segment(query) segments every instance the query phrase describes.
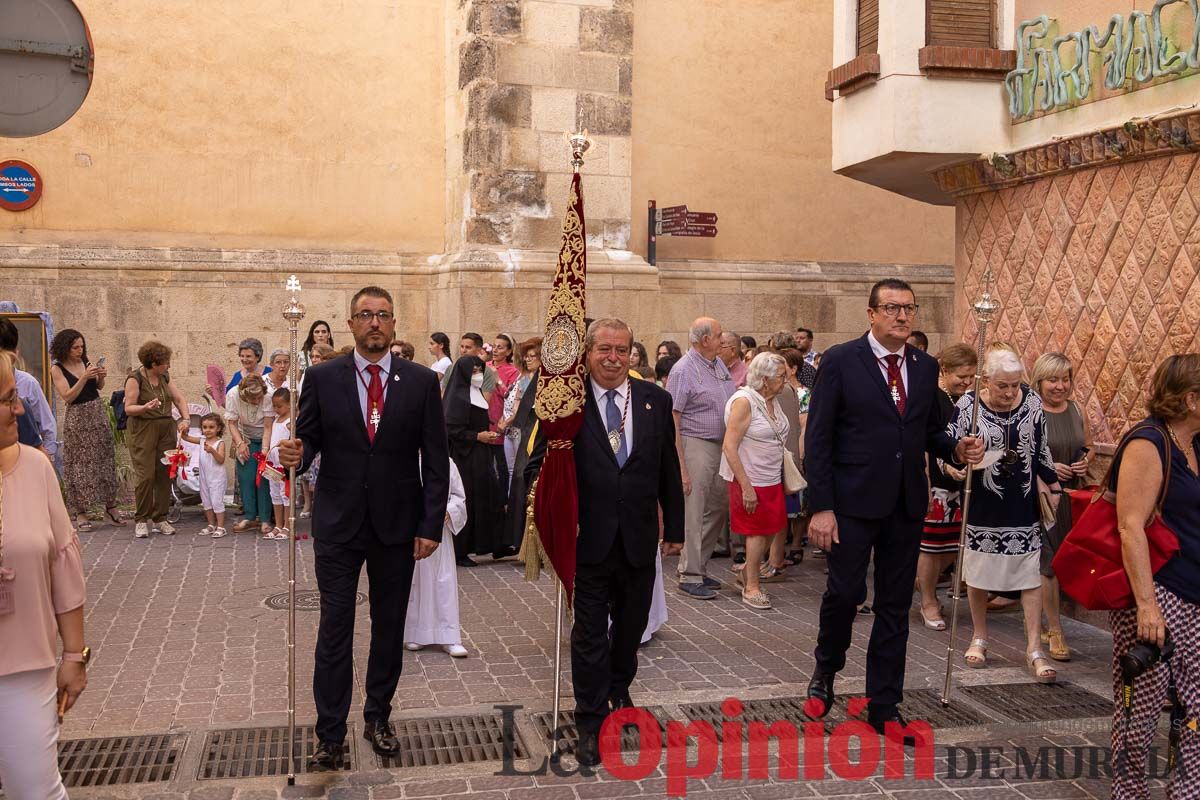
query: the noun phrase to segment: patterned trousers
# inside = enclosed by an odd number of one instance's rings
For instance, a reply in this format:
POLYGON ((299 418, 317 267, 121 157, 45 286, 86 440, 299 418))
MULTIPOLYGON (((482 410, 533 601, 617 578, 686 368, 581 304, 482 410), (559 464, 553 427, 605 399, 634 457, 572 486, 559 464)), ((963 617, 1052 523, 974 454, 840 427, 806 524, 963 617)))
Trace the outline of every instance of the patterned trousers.
MULTIPOLYGON (((1170 680, 1173 678, 1179 702, 1186 708, 1179 744, 1178 762, 1167 789, 1167 797, 1171 800, 1200 797, 1200 704, 1200 605, 1189 603, 1155 583, 1156 597, 1175 647, 1169 670, 1164 662, 1157 663, 1134 681, 1134 697, 1130 720, 1126 720, 1122 699, 1122 680, 1118 658, 1129 650, 1136 642, 1136 609, 1129 609, 1110 612, 1114 644, 1113 674, 1115 707, 1112 731, 1113 800, 1148 800, 1149 749, 1156 734, 1170 680)), ((1165 753, 1159 752, 1159 759, 1165 758, 1165 753)))

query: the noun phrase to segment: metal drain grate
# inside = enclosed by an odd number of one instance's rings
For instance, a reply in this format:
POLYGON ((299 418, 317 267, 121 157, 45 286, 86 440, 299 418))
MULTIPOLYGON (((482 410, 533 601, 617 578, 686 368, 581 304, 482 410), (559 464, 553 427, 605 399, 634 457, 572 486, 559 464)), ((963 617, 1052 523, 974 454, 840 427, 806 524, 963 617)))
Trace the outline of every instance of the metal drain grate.
MULTIPOLYGON (((578 730, 575 723, 574 711, 560 711, 560 726, 562 734, 559 747, 562 752, 573 753, 578 742, 578 730)), ((552 712, 537 712, 531 716, 540 737, 548 743, 552 739, 553 717, 552 712)), ((626 725, 620 742, 622 751, 631 751, 637 749, 639 745, 637 726, 626 725)), ((643 707, 658 720, 660 731, 665 731, 665 715, 663 709, 657 706, 643 707)))
POLYGON ((920 720, 929 724, 933 729, 937 729, 983 725, 996 721, 960 701, 955 701, 952 695, 950 707, 942 707, 940 692, 930 689, 907 690, 903 692, 902 712, 909 721, 920 720))
MULTIPOLYGON (((316 590, 297 590, 296 595, 296 611, 320 611, 320 592, 316 590)), ((289 605, 289 593, 285 592, 267 596, 263 602, 266 607, 275 610, 287 610, 289 605)), ((355 595, 355 605, 361 605, 367 601, 367 596, 358 591, 355 595)))
MULTIPOLYGON (((283 726, 212 731, 207 734, 197 778, 201 780, 287 775, 288 771, 287 754, 288 727, 283 726)), ((308 758, 315 752, 318 742, 313 726, 297 727, 296 750, 298 757, 295 767, 297 773, 306 773, 308 758)), ((344 771, 354 770, 354 725, 348 728, 344 771)))
POLYGON ((1089 691, 1071 683, 1040 684, 1026 683, 968 686, 960 688, 964 694, 999 715, 1020 722, 1032 722, 1095 717, 1110 717, 1113 712, 1113 700, 1089 691))
MULTIPOLYGON (((378 757, 380 766, 385 768, 434 766, 503 760, 506 746, 501 714, 489 715, 475 715, 403 720, 393 720, 401 750, 397 757, 378 757)), ((528 755, 519 733, 513 728, 511 745, 513 758, 523 759, 528 755)))
POLYGON ((154 735, 61 741, 59 745, 59 767, 65 787, 72 788, 162 782, 172 780, 187 741, 184 735, 154 735))
MULTIPOLYGON (((786 697, 784 698, 758 699, 743 701, 743 713, 734 719, 727 718, 722 710, 722 702, 698 703, 681 705, 680 709, 691 721, 705 721, 712 725, 719 741, 722 740, 722 724, 725 720, 743 722, 742 737, 748 736, 748 723, 757 722, 769 725, 781 721, 789 721, 803 731, 804 723, 813 722, 802 712, 806 697, 786 697)), ((838 722, 845 719, 844 699, 838 697, 834 707, 823 721, 827 730, 838 722)))

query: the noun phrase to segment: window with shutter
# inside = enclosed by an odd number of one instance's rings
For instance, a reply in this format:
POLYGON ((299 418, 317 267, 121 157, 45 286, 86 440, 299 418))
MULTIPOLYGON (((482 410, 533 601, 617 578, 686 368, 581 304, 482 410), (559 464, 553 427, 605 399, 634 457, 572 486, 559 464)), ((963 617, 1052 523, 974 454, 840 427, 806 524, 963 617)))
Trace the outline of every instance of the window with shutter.
POLYGON ((968 47, 995 48, 995 0, 926 0, 927 4, 927 44, 968 47))
POLYGON ((857 14, 856 50, 857 55, 876 53, 878 49, 879 0, 859 0, 857 14))

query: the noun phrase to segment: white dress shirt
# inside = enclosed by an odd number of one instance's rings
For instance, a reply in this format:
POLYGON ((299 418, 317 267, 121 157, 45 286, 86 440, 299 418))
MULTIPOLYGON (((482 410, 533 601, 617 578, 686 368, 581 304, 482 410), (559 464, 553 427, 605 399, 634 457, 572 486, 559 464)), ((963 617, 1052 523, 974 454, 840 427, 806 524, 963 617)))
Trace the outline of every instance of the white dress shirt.
POLYGON ((389 388, 392 357, 390 350, 377 362, 372 362, 363 357, 356 349, 352 352, 357 373, 356 377, 358 396, 364 424, 368 424, 368 394, 367 390, 370 383, 371 375, 366 369, 370 364, 375 363, 381 367, 380 379, 383 387, 383 397, 381 401, 380 415, 382 412, 382 407, 385 402, 389 388))
POLYGON ((888 379, 888 365, 887 356, 895 353, 901 357, 900 364, 901 380, 904 386, 906 395, 908 390, 908 383, 906 345, 901 345, 900 349, 896 351, 889 350, 874 337, 873 332, 868 332, 868 340, 873 353, 881 369, 886 383, 888 379))
MULTIPOLYGON (((597 399, 596 408, 602 426, 607 432, 608 428, 606 416, 608 402, 607 393, 610 390, 602 388, 594 379, 590 378, 593 395, 597 399)), ((631 412, 625 415, 624 433, 627 456, 632 453, 633 445, 633 428, 634 418, 633 409, 629 408, 631 412)), ((622 385, 615 387, 616 395, 615 400, 619 414, 624 411, 627 396, 630 391, 630 379, 626 378, 622 385)), ((628 402, 632 403, 631 397, 628 402)))

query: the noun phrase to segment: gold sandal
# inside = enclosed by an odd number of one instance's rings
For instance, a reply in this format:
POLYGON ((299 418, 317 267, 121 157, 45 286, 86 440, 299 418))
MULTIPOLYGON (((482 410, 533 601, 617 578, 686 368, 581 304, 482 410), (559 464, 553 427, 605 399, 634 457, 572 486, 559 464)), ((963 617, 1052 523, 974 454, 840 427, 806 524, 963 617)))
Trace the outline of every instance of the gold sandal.
POLYGON ((1061 662, 1069 662, 1072 657, 1072 653, 1066 643, 1064 633, 1060 630, 1051 630, 1046 633, 1044 641, 1049 645, 1049 655, 1053 660, 1061 662))

